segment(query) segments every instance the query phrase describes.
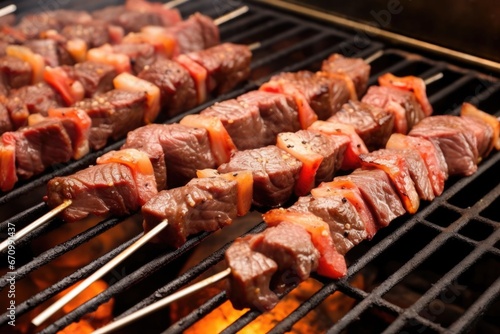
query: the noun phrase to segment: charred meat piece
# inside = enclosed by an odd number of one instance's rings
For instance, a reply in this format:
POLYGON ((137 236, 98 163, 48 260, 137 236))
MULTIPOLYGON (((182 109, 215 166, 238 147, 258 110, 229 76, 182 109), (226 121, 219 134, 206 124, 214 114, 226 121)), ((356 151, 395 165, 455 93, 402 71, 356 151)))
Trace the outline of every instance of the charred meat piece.
POLYGON ((260 253, 252 250, 248 242, 249 237, 239 238, 229 247, 225 253, 225 260, 227 265, 231 270, 231 274, 229 280, 228 296, 234 308, 239 309, 243 309, 249 307, 254 307, 262 311, 266 311, 271 309, 277 304, 279 300, 276 294, 270 290, 270 283, 273 275, 277 270, 278 266, 274 261, 260 253))
POLYGON ((268 145, 263 141, 266 139, 263 134, 265 130, 264 122, 260 115, 258 107, 254 105, 244 105, 240 103, 235 99, 231 99, 216 103, 201 112, 202 115, 217 117, 221 121, 234 143, 239 150, 252 149, 268 145))
POLYGON ((150 44, 144 43, 119 43, 112 46, 114 53, 123 54, 127 55, 130 59, 134 73, 139 73, 147 66, 153 64, 156 58, 154 46, 150 44))
POLYGON ((394 132, 406 134, 412 129, 414 125, 421 121, 425 116, 421 106, 412 92, 391 87, 371 86, 365 96, 362 98, 362 102, 381 108, 393 114, 394 118, 394 132))
POLYGON ((313 196, 300 197, 296 203, 289 209, 301 212, 309 212, 319 217, 329 224, 334 244, 338 252, 343 255, 351 248, 367 238, 365 226, 354 206, 344 197, 332 193, 332 196, 324 197, 311 197, 313 196))
POLYGON ((475 117, 465 116, 461 116, 465 125, 474 136, 476 140, 476 144, 478 153, 478 162, 490 152, 493 135, 493 130, 488 124, 481 120, 475 117))
POLYGON ((186 186, 162 191, 142 207, 142 213, 144 217, 143 225, 146 232, 150 230, 164 220, 168 220, 168 225, 158 236, 159 240, 169 246, 179 247, 185 243, 188 236, 205 231, 214 231, 232 223, 237 215, 236 205, 237 201, 237 182, 223 178, 202 178, 191 180, 186 186))
POLYGON ((448 168, 443 154, 439 146, 432 141, 421 137, 406 136, 406 135, 394 133, 389 139, 386 146, 389 149, 411 149, 415 150, 419 153, 425 164, 428 172, 429 177, 435 196, 440 196, 444 189, 444 183, 448 177, 448 168))
POLYGON ((262 148, 235 152, 229 162, 219 166, 218 172, 225 173, 242 170, 248 170, 252 171, 254 181, 253 186, 253 201, 255 205, 272 207, 280 205, 286 202, 291 196, 301 168, 302 164, 296 159, 289 154, 275 146, 268 146, 262 148))
POLYGON ((44 59, 47 66, 56 67, 62 65, 70 65, 74 62, 70 61, 69 55, 66 50, 59 45, 57 41, 50 39, 36 39, 30 40, 23 44, 35 53, 42 55, 44 59))
POLYGON ((49 30, 61 31, 64 26, 71 24, 81 24, 92 21, 92 17, 86 11, 64 10, 45 11, 34 14, 25 15, 16 27, 16 29, 25 36, 27 40, 40 37, 40 34, 49 30))
POLYGON ((109 24, 115 25, 123 28, 125 33, 139 31, 142 27, 150 25, 162 25, 162 21, 160 17, 154 13, 148 12, 131 11, 126 9, 125 6, 110 6, 103 9, 95 11, 92 14, 95 19, 100 20, 109 24))
POLYGON ((295 224, 287 222, 283 222, 276 226, 268 228, 262 232, 252 237, 249 241, 250 247, 254 250, 265 255, 275 261, 278 265, 278 271, 285 273, 290 270, 299 277, 301 281, 309 278, 311 272, 315 271, 318 266, 319 253, 314 246, 311 240, 309 233, 303 228, 295 224))
POLYGON ((161 104, 166 113, 169 117, 177 115, 182 111, 192 109, 196 104, 196 91, 194 83, 188 71, 179 64, 174 61, 166 59, 159 59, 139 73, 138 77, 154 84, 160 88, 161 96, 161 104))
POLYGON ((237 97, 237 101, 241 103, 246 108, 252 108, 253 106, 257 106, 264 125, 264 130, 262 134, 262 146, 275 144, 278 133, 285 132, 294 132, 300 130, 300 125, 298 117, 298 108, 293 98, 282 94, 265 92, 263 91, 252 91, 237 97))
POLYGON ((126 142, 121 148, 135 148, 146 152, 149 156, 155 170, 159 189, 165 189, 168 183, 168 188, 176 187, 184 185, 191 179, 196 177, 196 170, 200 169, 216 167, 215 159, 211 151, 208 135, 206 129, 189 127, 178 124, 168 124, 162 125, 156 124, 152 124, 140 128, 133 131, 128 134, 126 142))
POLYGON ((0 58, 0 75, 2 80, 4 84, 7 88, 7 90, 12 89, 19 88, 31 84, 32 80, 32 69, 30 65, 26 62, 15 57, 9 56, 8 55, 0 58))
POLYGON ((130 214, 140 208, 139 201, 138 191, 130 168, 120 163, 106 163, 108 164, 97 165, 87 168, 69 176, 61 177, 55 177, 48 182, 47 197, 47 203, 50 207, 54 207, 60 204, 67 199, 72 199, 72 205, 62 212, 62 217, 66 222, 78 221, 92 214, 100 216, 108 214, 119 216, 130 214))
POLYGON ((381 108, 357 101, 349 101, 348 103, 344 104, 340 110, 334 115, 327 120, 352 125, 369 150, 372 151, 379 148, 384 147, 392 132, 394 123, 394 118, 392 114, 381 108))
POLYGON ((195 13, 186 20, 180 22, 174 26, 168 28, 167 31, 174 36, 177 42, 178 52, 181 54, 207 49, 220 43, 219 29, 214 23, 212 19, 199 13, 195 13))
POLYGON ((400 199, 387 175, 384 171, 375 169, 373 170, 365 170, 357 169, 351 174, 344 176, 335 177, 333 181, 340 181, 345 180, 353 182, 357 186, 375 218, 379 228, 382 227, 388 226, 392 220, 406 213, 405 210, 400 199))
POLYGON ((118 74, 113 66, 107 64, 90 61, 87 61, 76 64, 71 67, 63 67, 72 79, 80 81, 84 89, 85 93, 85 97, 91 97, 95 95, 107 92, 113 89, 113 79, 118 74))
POLYGON ((5 105, 9 112, 13 124, 16 129, 27 124, 27 119, 30 114, 40 114, 46 117, 48 109, 61 106, 62 103, 58 94, 48 85, 44 83, 40 83, 33 85, 27 85, 15 90, 11 90, 11 93, 5 105))
POLYGON ((7 109, 2 102, 1 104, 0 102, 0 134, 3 134, 4 132, 11 131, 13 128, 12 122, 10 118, 10 115, 7 109))
POLYGON ((440 115, 425 118, 413 128, 409 135, 431 139, 438 144, 445 158, 449 175, 471 175, 477 170, 478 152, 476 137, 461 117, 446 115, 440 115))
POLYGON ((307 71, 300 71, 292 73, 282 73, 272 77, 269 84, 271 84, 275 81, 282 81, 292 85, 304 95, 310 106, 317 115, 319 120, 325 120, 332 116, 340 109, 342 105, 348 101, 350 97, 350 93, 345 81, 339 78, 330 77, 307 71))
POLYGON ((29 178, 44 171, 48 167, 56 163, 68 162, 72 156, 72 144, 70 138, 60 120, 48 119, 49 120, 38 123, 33 126, 27 127, 15 132, 14 134, 16 142, 16 159, 17 173, 20 178, 29 178))
POLYGON ((61 32, 62 35, 69 40, 75 39, 79 39, 83 40, 87 44, 88 48, 98 47, 109 42, 110 42, 110 35, 108 29, 109 24, 103 21, 93 20, 82 24, 74 24, 68 25, 63 28, 61 32))
POLYGON ((346 74, 347 76, 351 78, 355 86, 358 98, 364 94, 366 90, 371 68, 363 59, 355 58, 350 58, 344 57, 339 54, 332 54, 328 59, 323 61, 321 70, 325 72, 346 74))
POLYGON ((248 78, 250 71, 250 65, 252 54, 248 47, 244 45, 238 45, 230 43, 223 44, 199 51, 186 54, 187 56, 207 70, 208 74, 207 83, 208 92, 213 92, 218 95, 228 92, 240 83, 248 78))

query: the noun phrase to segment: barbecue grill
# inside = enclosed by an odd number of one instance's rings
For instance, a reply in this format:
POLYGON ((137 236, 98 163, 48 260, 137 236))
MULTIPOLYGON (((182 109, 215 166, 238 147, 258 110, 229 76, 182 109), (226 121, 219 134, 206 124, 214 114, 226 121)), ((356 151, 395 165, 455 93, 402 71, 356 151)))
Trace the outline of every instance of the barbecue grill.
MULTIPOLYGON (((271 333, 288 332, 306 315, 337 290, 357 302, 338 322, 329 324, 329 333, 351 332, 422 333, 500 333, 498 324, 500 285, 500 196, 500 152, 496 152, 480 164, 478 171, 470 177, 448 179, 444 193, 430 203, 424 204, 417 214, 397 219, 388 227, 379 231, 373 240, 363 242, 348 253, 348 276, 335 282, 315 275, 322 287, 283 319, 276 323, 271 333), (419 296, 410 303, 401 303, 399 291, 415 277, 424 275, 428 282, 422 285, 419 296), (354 287, 351 280, 358 274, 368 270, 375 276, 369 288, 354 287)), ((287 10, 281 2, 279 7, 251 2, 249 12, 221 26, 221 40, 244 44, 261 42, 261 47, 253 53, 251 80, 235 90, 168 121, 176 122, 188 113, 196 113, 217 101, 232 98, 257 87, 274 73, 304 69, 318 70, 322 60, 332 53, 345 53, 354 50, 347 56, 368 57, 381 49, 382 55, 371 63, 371 85, 381 73, 390 72, 400 76, 415 75, 425 78, 441 72, 444 77, 428 86, 428 95, 436 114, 458 114, 461 103, 467 101, 499 117, 500 83, 489 65, 473 64, 381 38, 359 39, 359 32, 318 18, 306 17, 287 10)), ((185 245, 174 251, 155 245, 148 245, 105 277, 110 286, 103 292, 69 313, 52 321, 40 332, 54 333, 73 323, 111 298, 115 299, 114 317, 120 317, 142 308, 178 290, 221 261, 230 241, 183 273, 178 274, 182 265, 197 246, 210 236, 208 232, 189 239, 185 245)), ((4 241, 9 224, 15 224, 17 231, 47 211, 41 200, 46 182, 55 176, 68 174, 94 163, 97 157, 122 145, 122 141, 88 155, 79 161, 56 166, 42 175, 20 184, 11 192, 0 194, 1 216, 0 232, 4 241)), ((124 223, 124 219, 109 218, 38 254, 34 253, 32 246, 36 239, 62 227, 57 219, 30 234, 16 245, 16 269, 18 284, 39 268, 117 226, 124 223)), ((16 315, 19 321, 23 316, 71 285, 88 276, 140 237, 141 233, 59 280, 54 284, 17 304, 16 315)), ((227 300, 225 292, 220 292, 177 322, 169 321, 166 310, 157 312, 129 326, 120 332, 133 333, 148 327, 148 332, 181 333, 227 300)), ((238 2, 205 2, 192 0, 179 6, 184 18, 197 10, 214 18, 242 4, 238 2)), ((76 9, 94 9, 116 2, 90 0, 85 2, 39 2, 44 10, 65 4, 76 9)), ((262 314, 256 311, 248 311, 227 327, 222 333, 236 333, 262 314)), ((239 233, 256 233, 266 227, 254 213, 249 230, 239 233)), ((7 311, 0 316, 1 332, 11 330, 7 311)), ((25 1, 18 4, 20 13, 39 9, 25 1)), ((9 286, 6 275, 0 280, 0 287, 5 291, 9 286)), ((6 262, 6 256, 2 255, 2 267, 6 262)), ((136 215, 128 219, 140 220, 136 215)), ((292 290, 292 285, 282 295, 292 290)))

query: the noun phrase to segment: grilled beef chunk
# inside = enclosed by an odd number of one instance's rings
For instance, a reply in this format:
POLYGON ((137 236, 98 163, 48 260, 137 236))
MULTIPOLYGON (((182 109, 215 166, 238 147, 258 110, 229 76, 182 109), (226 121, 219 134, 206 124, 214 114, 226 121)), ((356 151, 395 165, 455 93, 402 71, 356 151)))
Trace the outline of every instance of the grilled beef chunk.
POLYGON ((15 57, 9 56, 8 55, 0 58, 0 75, 3 82, 7 89, 13 89, 22 87, 31 84, 32 80, 32 69, 30 65, 26 62, 15 57))
POLYGON ((204 50, 216 45, 220 43, 219 29, 214 23, 212 19, 199 13, 195 13, 186 20, 180 22, 174 26, 168 28, 168 32, 173 34, 177 41, 178 53, 183 54, 195 51, 204 50))
POLYGON ((206 130, 201 128, 194 128, 185 126, 178 124, 168 124, 164 125, 152 124, 137 129, 129 133, 126 142, 122 148, 135 148, 147 153, 153 165, 157 181, 158 189, 165 189, 166 185, 170 188, 185 185, 188 181, 196 176, 196 170, 200 169, 216 167, 215 159, 210 148, 209 138, 206 130))
POLYGON ((55 10, 51 11, 44 11, 39 13, 26 15, 24 16, 16 27, 19 32, 25 36, 27 40, 38 38, 42 32, 49 30, 61 31, 64 26, 72 24, 83 24, 92 20, 90 14, 84 11, 66 10, 55 10))
POLYGON ((55 207, 67 199, 71 199, 72 203, 67 209, 62 212, 63 219, 68 222, 77 221, 86 217, 91 214, 101 216, 109 214, 120 216, 126 215, 131 213, 139 208, 138 193, 136 185, 130 168, 120 163, 106 163, 108 164, 97 165, 84 169, 70 176, 56 177, 49 181, 47 187, 47 202, 50 207, 55 207))
POLYGON ((146 233, 164 220, 168 220, 168 226, 160 233, 158 238, 161 242, 174 247, 179 247, 185 243, 188 236, 205 231, 214 231, 232 223, 237 215, 236 205, 237 201, 237 182, 221 178, 201 178, 192 180, 185 186, 163 191, 146 203, 142 208, 144 219, 143 225, 146 233))
POLYGON ((252 250, 248 242, 249 237, 239 238, 229 247, 225 253, 225 259, 227 267, 231 269, 231 274, 229 278, 229 289, 227 290, 228 296, 234 308, 240 310, 249 307, 254 307, 262 311, 266 311, 271 309, 277 304, 279 300, 276 294, 270 290, 270 283, 273 275, 277 270, 278 266, 274 261, 260 253, 252 250))
POLYGON ((394 219, 406 213, 398 195, 395 191, 393 186, 386 173, 381 170, 364 170, 358 169, 349 175, 336 177, 334 180, 341 180, 346 179, 351 181, 357 186, 366 202, 370 208, 374 217, 379 227, 386 227, 394 219))
POLYGON ((262 146, 275 144, 277 134, 283 132, 294 132, 300 130, 300 125, 298 117, 298 109, 294 99, 293 98, 282 94, 265 92, 263 91, 252 91, 239 96, 237 99, 244 107, 252 108, 252 106, 256 106, 259 108, 259 112, 264 124, 264 130, 262 134, 262 146))
POLYGON ((270 83, 274 81, 283 81, 294 86, 299 91, 303 94, 320 120, 325 120, 336 113, 345 102, 349 101, 350 95, 349 89, 345 81, 339 78, 330 77, 307 71, 292 72, 277 74, 271 78, 270 83))
POLYGON ((477 169, 478 154, 477 141, 473 133, 461 117, 446 115, 440 115, 425 118, 411 130, 410 135, 434 140, 439 146, 445 158, 449 175, 472 175, 477 169))
POLYGON ((130 59, 134 73, 139 73, 147 66, 153 64, 156 58, 154 46, 150 44, 144 43, 121 43, 112 46, 115 53, 119 53, 127 55, 130 59))
POLYGON ((248 47, 244 45, 238 45, 230 43, 226 43, 216 46, 196 52, 188 53, 187 56, 199 64, 208 71, 207 85, 208 91, 213 92, 218 95, 229 91, 237 85, 248 78, 250 74, 250 65, 252 54, 248 47))
POLYGON ((65 64, 70 66, 73 62, 70 61, 70 57, 64 49, 58 45, 57 41, 50 39, 36 39, 30 40, 23 44, 34 52, 34 53, 42 55, 44 59, 47 66, 56 67, 65 64))
POLYGON ((491 145, 493 136, 493 128, 483 121, 477 118, 468 116, 461 116, 462 120, 465 125, 474 136, 476 140, 476 145, 478 153, 478 162, 484 157, 488 154, 491 149, 491 145))
POLYGON ((435 196, 440 196, 444 189, 444 183, 448 176, 448 168, 443 154, 438 145, 433 143, 433 140, 428 140, 421 137, 416 137, 399 134, 392 134, 387 144, 386 148, 393 149, 412 149, 417 151, 423 160, 427 168, 429 177, 435 196))
POLYGON ((107 64, 90 61, 84 61, 86 62, 79 63, 71 67, 65 67, 66 72, 68 72, 69 76, 78 81, 83 85, 85 93, 85 97, 91 97, 95 95, 107 92, 113 89, 113 80, 117 73, 114 67, 107 64))
POLYGON ((168 117, 174 116, 178 114, 182 111, 190 109, 197 105, 196 89, 193 81, 188 71, 178 63, 174 61, 166 59, 159 59, 151 65, 146 67, 138 75, 139 78, 146 80, 154 84, 160 88, 161 96, 161 104, 168 117))
POLYGON ((229 162, 219 166, 218 171, 222 173, 232 172, 242 170, 247 170, 252 171, 254 183, 253 184, 253 204, 260 206, 267 206, 272 207, 280 205, 286 202, 291 196, 301 168, 302 164, 296 159, 289 154, 275 146, 268 146, 266 147, 243 151, 238 151, 233 154, 229 162))
POLYGON ((221 120, 221 121, 234 143, 239 150, 252 149, 268 145, 263 141, 266 139, 263 135, 265 128, 264 122, 260 115, 258 107, 254 105, 244 105, 240 103, 235 99, 230 99, 213 105, 202 111, 201 114, 204 115, 216 117, 221 120))
POLYGON ((95 19, 106 22, 106 23, 122 27, 126 33, 139 31, 142 27, 150 25, 159 26, 163 24, 161 18, 158 14, 150 12, 134 11, 128 10, 123 6, 110 6, 93 12, 92 14, 95 19))
POLYGON ((361 102, 355 101, 349 101, 348 103, 344 104, 340 110, 327 120, 351 125, 355 128, 356 132, 364 142, 367 147, 370 151, 383 147, 384 147, 392 132, 394 124, 394 119, 393 115, 384 109, 361 102))
POLYGON ((412 129, 414 125, 421 121, 425 116, 421 106, 412 92, 390 87, 371 86, 366 94, 362 99, 362 102, 381 108, 393 114, 394 118, 394 132, 406 134, 412 129))
POLYGON ((363 59, 355 58, 346 58, 339 54, 332 54, 328 59, 323 61, 321 70, 325 72, 336 73, 341 73, 345 74, 352 79, 355 86, 358 98, 364 94, 366 90, 371 68, 363 59))
POLYGON ((301 281, 309 278, 311 272, 315 271, 318 266, 319 252, 315 248, 311 240, 309 233, 303 228, 295 224, 287 222, 283 222, 276 226, 268 228, 264 231, 252 237, 249 241, 250 247, 254 250, 265 255, 275 261, 278 265, 278 270, 285 273, 289 270, 298 275, 301 281))
POLYGON ((49 119, 15 132, 16 144, 16 159, 17 173, 20 178, 29 178, 44 171, 48 167, 56 163, 66 162, 70 160, 72 156, 72 144, 70 138, 60 120, 49 119))
POLYGON ((76 103, 75 107, 86 111, 89 116, 92 120, 92 124, 89 137, 90 145, 92 149, 97 150, 105 146, 109 138, 116 140, 122 138, 129 132, 143 125, 144 113, 146 101, 146 96, 144 93, 132 92, 115 89, 101 95, 97 95, 92 98, 82 100, 76 103))
POLYGON ((88 48, 93 48, 101 46, 106 43, 110 42, 110 35, 108 30, 109 24, 103 21, 94 20, 81 24, 73 24, 65 26, 60 33, 69 40, 76 39, 80 39, 86 42, 88 48))
POLYGON ((354 246, 358 244, 362 241, 367 238, 366 228, 364 223, 361 219, 355 207, 344 197, 332 193, 332 196, 315 198, 311 196, 300 197, 298 201, 289 208, 292 210, 302 212, 309 212, 319 217, 329 224, 334 244, 338 252, 343 255, 354 246))
POLYGON ((27 124, 27 119, 30 114, 40 114, 46 117, 48 109, 62 106, 62 103, 58 94, 48 85, 42 82, 34 85, 28 85, 17 89, 11 90, 9 97, 5 104, 9 112, 13 124, 16 129, 27 124))
POLYGON ((0 134, 5 133, 3 132, 11 131, 13 128, 12 122, 10 118, 10 115, 6 107, 5 107, 3 103, 0 103, 0 134))

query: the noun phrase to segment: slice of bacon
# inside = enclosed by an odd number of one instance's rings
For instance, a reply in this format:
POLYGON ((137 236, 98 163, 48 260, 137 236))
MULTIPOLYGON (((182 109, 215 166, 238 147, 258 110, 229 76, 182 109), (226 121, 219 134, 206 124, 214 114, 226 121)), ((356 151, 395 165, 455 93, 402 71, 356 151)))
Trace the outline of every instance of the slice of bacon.
POLYGON ((350 142, 346 150, 341 167, 341 169, 348 170, 354 169, 360 167, 361 163, 358 155, 369 152, 363 141, 356 132, 355 128, 350 125, 336 122, 326 121, 315 121, 309 128, 309 130, 317 131, 329 136, 345 136, 349 137, 350 142))
POLYGON ((347 272, 347 266, 344 257, 338 253, 333 242, 328 224, 318 217, 310 213, 304 213, 293 211, 286 209, 280 208, 271 210, 263 214, 263 220, 270 226, 275 226, 286 221, 300 226, 306 230, 310 235, 315 248, 319 251, 320 255, 317 272, 323 276, 336 279, 345 276, 347 272))
POLYGON ((378 77, 379 86, 392 87, 405 90, 410 91, 414 93, 417 100, 421 106, 424 113, 426 117, 430 116, 433 112, 433 108, 428 100, 426 92, 426 86, 424 80, 418 77, 414 76, 397 77, 390 73, 387 73, 378 77))
POLYGON ((147 109, 144 113, 144 122, 148 124, 152 123, 158 116, 161 108, 160 101, 160 91, 159 87, 148 81, 139 78, 129 73, 123 72, 114 78, 113 81, 115 88, 128 91, 135 92, 144 92, 146 95, 146 101, 147 109))
POLYGON ((118 73, 128 72, 129 73, 131 72, 131 68, 130 57, 124 54, 119 53, 115 53, 113 47, 109 44, 104 44, 102 46, 88 50, 87 55, 87 60, 94 61, 107 64, 113 66, 118 73))
POLYGON ((477 118, 481 120, 485 123, 489 125, 493 130, 492 142, 490 148, 486 151, 485 156, 489 154, 493 148, 500 150, 500 123, 499 119, 494 116, 480 110, 471 104, 466 102, 462 104, 461 112, 461 116, 467 116, 477 118))
POLYGON ((258 89, 260 90, 273 93, 279 93, 287 95, 293 97, 298 107, 299 121, 302 129, 306 129, 319 118, 311 107, 308 102, 305 96, 296 88, 292 85, 283 80, 275 80, 270 82, 265 83, 258 89))
POLYGON ((61 67, 46 67, 43 73, 43 77, 45 81, 57 91, 62 97, 67 106, 72 106, 75 102, 83 100, 85 94, 85 90, 82 84, 77 80, 70 78, 67 72, 61 67))
POLYGON ((302 167, 297 181, 295 185, 295 194, 298 196, 303 196, 309 193, 315 184, 315 179, 317 171, 323 160, 323 156, 315 152, 308 144, 301 141, 301 138, 293 133, 288 132, 278 134, 276 146, 287 152, 303 163, 302 167))
POLYGON ((365 224, 365 229, 367 233, 367 238, 370 239, 374 236, 377 230, 375 219, 373 215, 363 199, 360 190, 352 181, 346 179, 344 180, 336 180, 329 182, 321 183, 318 187, 311 190, 312 197, 326 197, 334 195, 340 195, 347 199, 355 208, 364 224, 365 224))
POLYGON ((44 58, 40 55, 33 52, 28 48, 23 46, 15 45, 8 45, 5 50, 6 54, 10 56, 15 57, 29 63, 32 69, 32 85, 42 81, 44 72, 45 64, 44 58))
POLYGON ((96 161, 97 164, 118 163, 125 165, 130 168, 135 182, 137 186, 139 197, 139 202, 141 206, 144 204, 158 193, 154 174, 154 170, 147 154, 136 149, 122 149, 117 151, 111 151, 98 158, 96 161))
POLYGON ((206 69, 202 66, 185 55, 180 55, 174 59, 177 62, 187 70, 190 74, 195 83, 196 88, 197 92, 197 99, 198 104, 202 104, 207 98, 207 87, 208 73, 206 69))
POLYGON ((5 191, 11 190, 14 186, 18 179, 16 171, 15 158, 15 136, 10 132, 5 132, 2 136, 0 142, 0 190, 5 191))
POLYGON ((232 153, 236 151, 237 149, 234 143, 220 120, 215 117, 203 115, 186 115, 179 123, 182 125, 198 128, 205 128, 208 132, 212 152, 218 165, 229 162, 232 153))
POLYGON ((79 159, 86 155, 90 151, 89 142, 89 136, 92 120, 85 111, 77 108, 52 108, 48 110, 48 116, 61 119, 65 128, 70 136, 73 150, 73 159, 79 159))
POLYGON ((238 199, 237 206, 237 212, 239 216, 245 216, 249 211, 252 203, 253 193, 253 176, 251 171, 246 171, 246 170, 228 173, 220 173, 215 169, 205 169, 197 171, 197 178, 217 177, 221 177, 229 180, 233 180, 237 182, 237 195, 238 199))

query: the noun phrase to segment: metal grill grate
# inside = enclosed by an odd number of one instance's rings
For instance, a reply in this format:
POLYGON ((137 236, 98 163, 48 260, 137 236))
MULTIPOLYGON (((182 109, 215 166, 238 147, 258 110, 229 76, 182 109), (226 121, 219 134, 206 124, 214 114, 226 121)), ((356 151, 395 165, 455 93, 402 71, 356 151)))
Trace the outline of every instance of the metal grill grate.
MULTIPOLYGON (((395 221, 372 240, 359 245, 347 255, 350 264, 347 278, 333 282, 314 277, 324 285, 321 289, 275 326, 271 333, 281 333, 289 330, 308 313, 334 292, 339 291, 358 301, 355 307, 329 330, 330 333, 339 333, 359 325, 374 308, 395 318, 394 322, 379 329, 388 333, 413 332, 467 332, 498 298, 500 291, 500 231, 500 218, 498 211, 500 188, 499 166, 500 152, 481 163, 477 173, 468 178, 448 180, 446 192, 413 216, 406 216, 395 221), (462 284, 464 277, 485 257, 492 262, 493 277, 490 283, 468 307, 466 311, 446 326, 434 321, 428 313, 433 301, 440 301, 440 295, 454 284, 462 284), (416 302, 406 308, 397 305, 386 298, 388 292, 427 263, 446 260, 441 254, 447 255, 457 249, 463 258, 456 258, 416 302), (357 273, 394 257, 399 248, 413 251, 404 253, 404 261, 399 268, 393 270, 370 291, 353 287, 349 282, 357 273)), ((317 70, 322 59, 332 53, 339 52, 356 44, 356 35, 260 5, 252 4, 250 12, 221 28, 222 40, 248 44, 259 40, 263 46, 254 53, 251 82, 230 93, 213 100, 189 112, 196 113, 214 102, 234 97, 255 88, 276 72, 304 69, 317 70)), ((364 57, 384 48, 384 55, 373 62, 370 84, 374 84, 381 73, 391 72, 397 75, 418 75, 425 78, 441 71, 445 77, 427 87, 430 100, 438 113, 456 114, 461 103, 467 100, 494 114, 499 115, 500 84, 495 78, 396 49, 391 49, 376 41, 372 41, 355 56, 364 57)), ((228 243, 182 275, 172 278, 164 279, 165 268, 176 267, 179 261, 210 234, 205 233, 192 238, 178 250, 170 251, 153 248, 142 250, 137 257, 153 260, 138 263, 128 262, 123 265, 134 270, 119 279, 104 292, 48 326, 41 333, 54 333, 92 311, 112 297, 119 298, 133 291, 142 292, 142 298, 130 301, 116 314, 122 316, 148 305, 188 284, 205 271, 221 261, 228 243), (144 289, 145 283, 155 286, 144 289)), ((30 234, 18 247, 27 253, 25 263, 17 269, 18 280, 123 221, 119 219, 108 219, 35 257, 30 256, 29 246, 34 239, 60 226, 61 222, 56 221, 30 234)), ((89 275, 137 239, 139 235, 18 305, 16 315, 21 316, 68 287, 89 275)), ((19 198, 36 192, 52 177, 71 173, 91 163, 104 152, 120 147, 123 142, 118 142, 75 163, 69 163, 17 187, 14 191, 0 196, 0 204, 5 208, 19 198)), ((220 293, 177 323, 166 323, 157 332, 180 333, 227 300, 224 292, 220 293)), ((0 231, 5 233, 8 223, 15 223, 18 230, 46 211, 45 205, 38 202, 0 224, 0 231)), ((220 9, 208 2, 192 1, 180 7, 184 17, 196 10, 216 18, 220 9)), ((222 333, 235 333, 260 316, 260 312, 248 311, 222 333)), ((6 326, 7 312, 0 316, 0 326, 6 326)), ((248 232, 255 233, 266 227, 261 223, 248 232)), ((7 283, 4 276, 0 282, 0 287, 4 289, 7 283)), ((186 113, 169 121, 179 121, 186 113)))

